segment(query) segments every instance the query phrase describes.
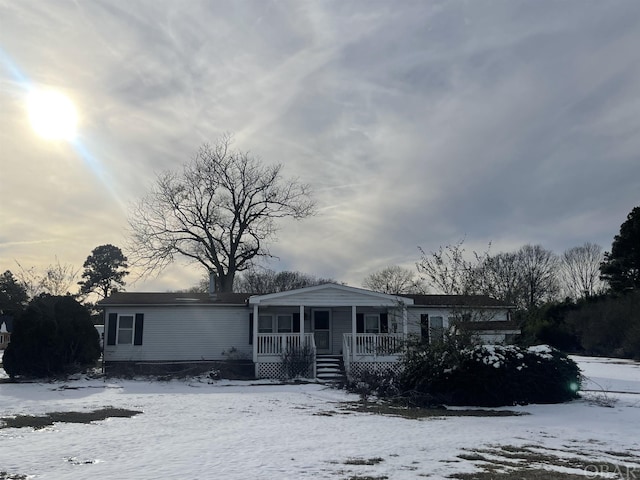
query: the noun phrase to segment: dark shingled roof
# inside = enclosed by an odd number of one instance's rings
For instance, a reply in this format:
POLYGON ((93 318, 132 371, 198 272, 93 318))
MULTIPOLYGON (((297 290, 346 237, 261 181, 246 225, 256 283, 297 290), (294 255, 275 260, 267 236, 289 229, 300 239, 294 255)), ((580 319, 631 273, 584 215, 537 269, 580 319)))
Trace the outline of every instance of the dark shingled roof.
POLYGON ((492 307, 515 308, 515 307, 493 298, 485 295, 429 295, 407 294, 401 296, 414 299, 414 306, 435 306, 458 307, 492 307))
MULTIPOLYGON (((225 293, 221 292, 212 297, 207 293, 158 293, 117 292, 98 302, 98 306, 139 305, 187 305, 191 304, 208 305, 246 305, 249 297, 253 294, 243 293, 225 293)), ((414 307, 424 306, 455 307, 494 307, 513 308, 513 307, 488 296, 478 295, 463 296, 459 295, 397 295, 402 297, 414 299, 414 307)))
POLYGON ((156 293, 117 292, 98 302, 98 306, 139 305, 188 305, 192 304, 209 305, 245 305, 250 295, 245 293, 219 293, 213 298, 207 293, 156 293))

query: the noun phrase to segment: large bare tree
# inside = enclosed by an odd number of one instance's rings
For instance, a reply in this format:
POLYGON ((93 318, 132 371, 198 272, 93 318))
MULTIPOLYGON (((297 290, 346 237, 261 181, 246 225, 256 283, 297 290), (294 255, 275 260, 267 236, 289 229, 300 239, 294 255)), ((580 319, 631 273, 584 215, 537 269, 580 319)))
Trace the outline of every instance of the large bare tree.
POLYGON ((236 273, 248 269, 258 257, 271 257, 266 243, 276 235, 276 219, 287 217, 300 219, 313 215, 315 205, 310 196, 310 187, 294 178, 283 178, 281 164, 265 165, 248 153, 232 150, 230 137, 225 136, 213 145, 204 144, 195 156, 180 172, 166 171, 158 175, 154 187, 131 210, 129 218, 131 233, 131 256, 135 265, 142 267, 144 274, 158 272, 172 262, 177 254, 197 263, 216 276, 217 288, 221 291, 232 291, 236 273))
POLYGON ((600 265, 604 260, 604 254, 601 246, 587 241, 585 244, 565 250, 560 258, 561 267, 560 274, 565 294, 573 299, 577 299, 592 296, 604 290, 604 283, 600 279, 600 265))

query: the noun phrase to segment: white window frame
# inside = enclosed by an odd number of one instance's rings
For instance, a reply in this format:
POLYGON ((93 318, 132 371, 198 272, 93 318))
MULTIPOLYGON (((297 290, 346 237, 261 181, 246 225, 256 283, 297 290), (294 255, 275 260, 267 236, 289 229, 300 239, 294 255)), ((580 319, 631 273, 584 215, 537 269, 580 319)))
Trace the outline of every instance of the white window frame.
POLYGON ((258 317, 258 333, 261 334, 267 334, 274 333, 274 326, 273 315, 269 314, 260 314, 258 317), (269 320, 269 328, 268 330, 264 327, 261 328, 261 319, 265 319, 266 321, 267 317, 269 320))
POLYGON ((374 334, 380 334, 381 332, 380 318, 380 314, 365 314, 364 317, 364 331, 365 333, 374 334), (376 327, 377 328, 373 329, 368 328, 368 320, 373 319, 375 317, 376 327))
POLYGON ((116 345, 133 345, 135 337, 135 314, 130 314, 118 314, 116 332, 116 345), (121 341, 121 331, 131 331, 130 341, 121 341), (126 327, 124 329, 121 325, 121 320, 124 318, 131 318, 131 328, 126 327))

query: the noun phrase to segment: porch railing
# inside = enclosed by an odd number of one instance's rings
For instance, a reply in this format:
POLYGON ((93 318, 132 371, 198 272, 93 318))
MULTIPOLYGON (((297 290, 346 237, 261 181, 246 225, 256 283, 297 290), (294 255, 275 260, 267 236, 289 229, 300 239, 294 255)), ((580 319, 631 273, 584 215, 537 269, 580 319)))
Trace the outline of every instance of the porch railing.
MULTIPOLYGON (((301 347, 300 334, 298 333, 286 333, 284 334, 258 334, 257 345, 257 352, 258 356, 277 356, 281 355, 288 350, 301 347)), ((304 333, 304 344, 301 346, 308 346, 315 352, 315 345, 313 335, 312 333, 304 333)))
POLYGON ((344 334, 343 341, 343 352, 352 352, 356 356, 385 356, 398 355, 402 349, 402 336, 397 334, 373 334, 369 333, 365 334, 357 333, 359 334, 344 334))

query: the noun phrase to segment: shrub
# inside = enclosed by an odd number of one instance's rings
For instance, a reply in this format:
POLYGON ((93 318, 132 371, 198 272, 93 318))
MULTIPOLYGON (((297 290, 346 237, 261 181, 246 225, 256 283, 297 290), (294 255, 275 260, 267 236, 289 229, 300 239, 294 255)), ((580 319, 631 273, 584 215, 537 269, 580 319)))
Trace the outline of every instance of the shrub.
POLYGON ((24 313, 15 321, 11 341, 6 350, 3 359, 4 370, 13 378, 17 376, 32 377, 46 377, 77 372, 95 363, 100 355, 99 335, 91 321, 89 311, 70 296, 54 296, 44 295, 33 299, 24 313))
POLYGON ((394 397, 400 394, 398 374, 392 369, 375 370, 373 369, 364 369, 358 373, 350 376, 347 380, 345 386, 346 390, 352 393, 357 393, 365 401, 371 396, 382 398, 394 397))
POLYGON ((558 403, 576 398, 581 378, 578 366, 563 353, 548 346, 538 346, 525 349, 514 346, 480 345, 458 349, 455 342, 448 341, 439 347, 427 346, 409 349, 403 361, 403 372, 400 379, 401 389, 406 394, 410 392, 417 398, 425 398, 430 403, 443 403, 455 405, 499 406, 532 403, 558 403))
POLYGON ((282 355, 282 366, 284 377, 287 379, 292 379, 311 376, 311 368, 313 364, 315 356, 313 350, 308 344, 303 347, 296 347, 290 346, 282 355))

